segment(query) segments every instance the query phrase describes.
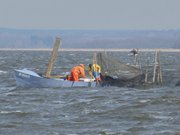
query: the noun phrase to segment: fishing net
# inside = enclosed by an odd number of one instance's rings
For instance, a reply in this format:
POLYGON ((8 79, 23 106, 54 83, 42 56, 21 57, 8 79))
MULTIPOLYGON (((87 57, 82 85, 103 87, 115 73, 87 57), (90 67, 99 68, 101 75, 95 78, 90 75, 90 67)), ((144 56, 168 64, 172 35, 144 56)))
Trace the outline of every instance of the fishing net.
POLYGON ((134 66, 124 64, 123 62, 116 60, 110 56, 104 53, 98 53, 97 56, 97 62, 101 67, 102 80, 105 85, 125 86, 129 86, 133 87, 133 86, 142 84, 142 83, 144 80, 144 75, 140 69, 134 66))

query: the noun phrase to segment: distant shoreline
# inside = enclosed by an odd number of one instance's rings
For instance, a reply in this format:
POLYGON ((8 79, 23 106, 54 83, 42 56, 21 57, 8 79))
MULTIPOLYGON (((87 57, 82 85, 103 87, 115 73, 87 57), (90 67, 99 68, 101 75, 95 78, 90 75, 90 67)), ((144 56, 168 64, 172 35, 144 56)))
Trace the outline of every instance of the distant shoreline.
MULTIPOLYGON (((132 50, 133 49, 126 49, 128 48, 124 49, 126 48, 122 49, 117 48, 111 49, 110 48, 104 49, 85 49, 81 48, 83 49, 77 48, 79 49, 71 48, 68 48, 64 49, 59 49, 59 51, 72 51, 77 52, 75 51, 79 52, 77 51, 88 52, 105 52, 103 51, 112 52, 128 52, 132 50)), ((52 51, 52 49, 48 48, 27 48, 29 49, 21 48, 0 48, 0 51, 52 51)), ((157 48, 155 49, 139 49, 139 51, 146 52, 152 52, 158 50, 162 52, 180 52, 180 49, 170 49, 172 48, 168 49, 157 48)))

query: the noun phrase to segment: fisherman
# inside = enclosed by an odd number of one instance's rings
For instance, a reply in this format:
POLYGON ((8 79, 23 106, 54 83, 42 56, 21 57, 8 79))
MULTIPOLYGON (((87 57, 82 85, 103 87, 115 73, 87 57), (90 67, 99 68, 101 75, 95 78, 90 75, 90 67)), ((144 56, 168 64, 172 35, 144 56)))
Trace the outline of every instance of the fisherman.
POLYGON ((88 69, 89 75, 93 78, 91 79, 96 79, 97 81, 101 81, 101 76, 100 78, 101 72, 101 67, 97 64, 90 64, 88 65, 88 69))
POLYGON ((68 77, 68 80, 73 81, 79 81, 79 77, 85 78, 86 77, 85 72, 85 68, 84 64, 79 64, 78 66, 74 66, 71 71, 71 77, 68 77))

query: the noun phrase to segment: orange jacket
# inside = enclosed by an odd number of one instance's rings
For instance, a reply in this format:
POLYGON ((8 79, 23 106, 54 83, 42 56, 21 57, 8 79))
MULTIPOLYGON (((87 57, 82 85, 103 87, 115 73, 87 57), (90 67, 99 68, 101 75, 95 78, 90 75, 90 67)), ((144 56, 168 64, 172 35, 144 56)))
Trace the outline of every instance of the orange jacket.
POLYGON ((80 66, 76 66, 72 68, 71 73, 73 72, 74 73, 78 75, 79 77, 81 75, 84 79, 86 77, 85 73, 84 68, 83 68, 80 66))

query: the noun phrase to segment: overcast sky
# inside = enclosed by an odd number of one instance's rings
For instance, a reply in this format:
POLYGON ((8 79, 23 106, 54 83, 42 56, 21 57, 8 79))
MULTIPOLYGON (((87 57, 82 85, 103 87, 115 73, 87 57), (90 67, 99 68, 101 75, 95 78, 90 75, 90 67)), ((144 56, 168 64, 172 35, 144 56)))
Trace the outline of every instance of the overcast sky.
POLYGON ((180 29, 180 0, 0 0, 0 27, 3 28, 31 29, 159 29, 180 29))

